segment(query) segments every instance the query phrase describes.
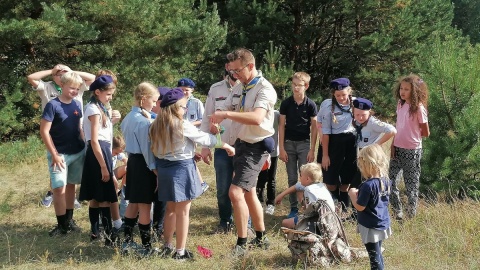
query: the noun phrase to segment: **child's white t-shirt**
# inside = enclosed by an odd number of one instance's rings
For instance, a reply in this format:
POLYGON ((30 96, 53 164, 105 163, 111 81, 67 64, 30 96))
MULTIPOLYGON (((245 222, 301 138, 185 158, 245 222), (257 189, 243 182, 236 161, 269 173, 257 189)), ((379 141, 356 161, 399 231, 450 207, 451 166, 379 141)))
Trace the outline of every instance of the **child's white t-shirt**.
POLYGON ((113 161, 113 168, 117 167, 116 166, 117 161, 123 161, 126 156, 123 152, 121 153, 119 153, 119 154, 112 157, 113 161))
POLYGON ((296 182, 295 189, 298 191, 304 191, 304 200, 306 208, 309 204, 310 204, 315 202, 320 199, 325 200, 327 203, 331 208, 331 209, 335 211, 335 206, 331 194, 326 187, 324 183, 317 183, 304 187, 300 182, 296 182))
MULTIPOLYGON (((91 139, 91 123, 88 117, 92 115, 101 115, 100 109, 99 109, 97 105, 92 103, 88 103, 85 107, 84 117, 83 124, 84 132, 86 141, 90 141, 91 139)), ((113 129, 111 121, 108 118, 106 122, 106 127, 103 127, 102 118, 101 116, 99 120, 100 128, 98 131, 98 140, 106 141, 111 143, 112 142, 113 134, 113 129)))

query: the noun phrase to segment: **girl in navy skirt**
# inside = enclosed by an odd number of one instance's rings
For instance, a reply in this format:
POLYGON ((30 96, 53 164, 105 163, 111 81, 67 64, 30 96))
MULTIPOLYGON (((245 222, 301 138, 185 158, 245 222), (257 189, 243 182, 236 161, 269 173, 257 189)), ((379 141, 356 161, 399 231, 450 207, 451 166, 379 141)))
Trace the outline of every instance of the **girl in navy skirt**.
POLYGON ((150 215, 151 204, 155 199, 154 195, 157 185, 155 162, 155 158, 150 148, 150 142, 148 136, 151 120, 151 112, 159 97, 159 92, 156 87, 149 83, 143 82, 136 87, 134 94, 135 103, 132 109, 122 121, 121 128, 126 144, 125 150, 129 155, 127 166, 127 179, 125 191, 125 199, 130 201, 125 214, 125 241, 122 248, 125 253, 129 252, 130 247, 135 249, 136 245, 132 240, 132 231, 136 222, 137 214, 139 214, 139 219, 138 224, 142 242, 144 248, 139 250, 143 256, 152 254, 150 215))
POLYGON ((104 75, 97 78, 90 86, 90 90, 92 94, 90 101, 85 108, 83 126, 87 143, 87 149, 83 172, 79 198, 81 200, 89 200, 89 215, 91 226, 91 240, 99 239, 99 213, 102 217, 102 223, 106 233, 105 245, 110 246, 113 242, 111 238, 112 222, 111 217, 110 204, 117 201, 117 197, 115 184, 113 180, 112 155, 112 151, 111 144, 113 136, 113 132, 110 114, 104 105, 111 101, 116 88, 111 76, 104 75))
POLYGON ((194 159, 195 142, 205 147, 222 147, 233 157, 235 150, 231 146, 221 141, 220 134, 216 136, 200 131, 187 120, 182 120, 185 113, 187 100, 180 88, 174 88, 163 96, 160 106, 161 110, 150 129, 150 136, 153 152, 157 158, 156 165, 158 176, 158 200, 167 202, 164 226, 164 237, 165 243, 161 255, 166 256, 173 254, 173 235, 176 231, 176 251, 173 255, 173 259, 188 259, 193 258, 193 254, 185 250, 189 223, 189 213, 191 201, 201 195, 202 191, 194 159))
POLYGON ((324 182, 331 193, 333 198, 338 200, 342 204, 344 213, 346 211, 349 204, 348 188, 354 178, 356 171, 356 151, 355 140, 356 142, 355 130, 352 124, 353 117, 352 112, 353 105, 352 90, 349 79, 345 78, 338 78, 330 82, 332 97, 322 102, 317 120, 321 125, 322 131, 321 142, 318 153, 317 162, 322 163, 322 169, 324 182), (340 192, 336 189, 339 188, 340 192))

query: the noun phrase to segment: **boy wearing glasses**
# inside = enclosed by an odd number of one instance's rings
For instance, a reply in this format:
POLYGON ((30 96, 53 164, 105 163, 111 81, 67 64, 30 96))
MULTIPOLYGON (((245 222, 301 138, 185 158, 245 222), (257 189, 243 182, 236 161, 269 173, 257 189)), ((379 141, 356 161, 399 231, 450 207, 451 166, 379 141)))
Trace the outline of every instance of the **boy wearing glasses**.
MULTIPOLYGON (((310 75, 304 72, 296 72, 292 77, 292 96, 282 101, 280 108, 279 131, 279 157, 286 165, 289 187, 294 186, 297 182, 299 178, 298 173, 301 166, 314 161, 314 155, 316 143, 317 131, 316 123, 317 107, 315 103, 304 94, 309 87, 310 75)), ((287 218, 294 218, 298 213, 298 202, 296 194, 289 194, 290 207, 291 209, 287 218)))
POLYGON ((256 68, 254 55, 248 49, 240 48, 227 55, 228 62, 228 69, 234 78, 242 83, 236 85, 221 107, 211 115, 211 123, 219 123, 226 119, 232 120, 231 129, 237 133, 237 139, 235 143, 235 155, 233 159, 234 176, 228 193, 234 209, 234 218, 238 236, 236 245, 233 251, 234 256, 244 256, 247 251, 247 230, 249 213, 255 230, 256 237, 249 243, 250 247, 268 249, 270 243, 265 234, 265 228, 262 207, 256 194, 256 187, 258 176, 269 155, 274 149, 274 142, 272 136, 274 132, 273 124, 274 118, 274 108, 277 98, 277 94, 271 83, 266 80, 256 68))

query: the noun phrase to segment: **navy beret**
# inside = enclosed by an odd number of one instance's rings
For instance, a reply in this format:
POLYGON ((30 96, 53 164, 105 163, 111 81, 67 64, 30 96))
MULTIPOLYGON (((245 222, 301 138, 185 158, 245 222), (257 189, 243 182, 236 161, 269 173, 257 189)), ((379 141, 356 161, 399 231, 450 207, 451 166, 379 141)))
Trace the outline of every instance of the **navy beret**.
POLYGON ((353 100, 353 106, 358 109, 363 110, 369 110, 373 108, 373 104, 370 100, 363 98, 357 98, 353 100))
POLYGON ((163 95, 161 104, 159 106, 163 108, 175 103, 179 100, 183 98, 184 96, 183 90, 179 88, 173 88, 173 89, 169 91, 164 95, 163 95))
POLYGON ((93 91, 99 89, 101 89, 110 84, 113 83, 113 80, 111 76, 107 75, 102 75, 95 79, 95 80, 89 87, 89 91, 93 91))
POLYGON ((159 100, 161 100, 164 95, 169 91, 171 90, 171 88, 162 86, 159 86, 158 89, 160 96, 159 95, 159 100))
POLYGON ((184 87, 195 88, 195 84, 192 79, 187 78, 183 78, 179 80, 177 84, 177 87, 184 87))
POLYGON ((273 138, 274 137, 266 137, 263 141, 265 149, 268 153, 272 153, 275 149, 275 142, 273 138))
POLYGON ((342 90, 350 86, 350 82, 348 78, 338 78, 333 80, 330 83, 330 88, 334 89, 335 90, 342 90))

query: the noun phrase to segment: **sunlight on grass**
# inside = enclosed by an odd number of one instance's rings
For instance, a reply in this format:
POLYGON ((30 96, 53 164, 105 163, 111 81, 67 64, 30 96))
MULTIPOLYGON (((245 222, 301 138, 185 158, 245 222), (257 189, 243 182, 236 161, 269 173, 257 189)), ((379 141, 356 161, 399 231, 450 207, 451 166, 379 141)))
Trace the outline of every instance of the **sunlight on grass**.
MULTIPOLYGON (((230 252, 236 241, 236 234, 216 235, 211 234, 217 224, 217 213, 215 179, 213 167, 199 163, 203 178, 211 185, 210 190, 192 203, 190 231, 187 247, 195 253, 195 261, 179 263, 171 259, 156 258, 139 260, 133 257, 122 257, 117 249, 106 249, 99 243, 90 243, 89 236, 88 206, 84 204, 73 216, 84 232, 58 238, 50 238, 47 233, 56 223, 53 207, 47 208, 38 206, 38 202, 48 187, 48 175, 45 158, 40 158, 35 162, 3 167, 0 171, 0 225, 1 229, 0 240, 0 263, 3 267, 19 269, 184 269, 207 269, 213 266, 217 269, 305 269, 301 262, 293 262, 285 240, 279 229, 281 221, 288 212, 288 197, 276 208, 274 216, 264 215, 268 235, 272 243, 270 251, 251 251, 248 256, 242 259, 231 258, 230 252), (196 250, 198 245, 211 249, 214 257, 205 260, 196 250)), ((400 223, 393 221, 393 235, 384 242, 385 251, 384 255, 387 269, 479 269, 478 254, 480 247, 479 227, 480 213, 479 202, 463 201, 450 204, 441 202, 421 204, 417 218, 400 223)), ((350 244, 355 247, 363 247, 359 236, 355 231, 355 224, 347 223, 345 227, 350 244)), ((277 193, 286 188, 286 176, 284 163, 280 162, 278 168, 277 193)), ((340 265, 334 269, 367 269, 369 265, 368 260, 364 259, 347 265, 340 265)), ((140 242, 137 228, 135 239, 140 242)))

